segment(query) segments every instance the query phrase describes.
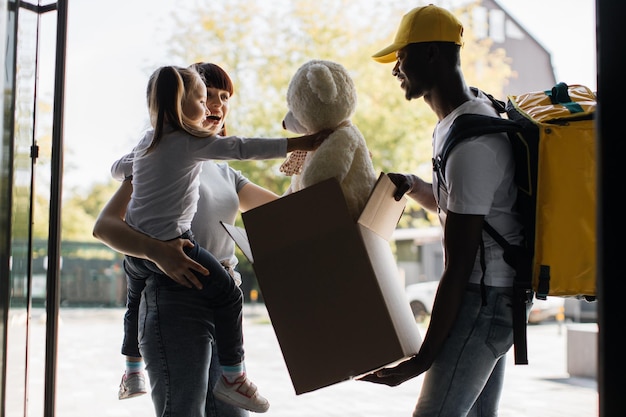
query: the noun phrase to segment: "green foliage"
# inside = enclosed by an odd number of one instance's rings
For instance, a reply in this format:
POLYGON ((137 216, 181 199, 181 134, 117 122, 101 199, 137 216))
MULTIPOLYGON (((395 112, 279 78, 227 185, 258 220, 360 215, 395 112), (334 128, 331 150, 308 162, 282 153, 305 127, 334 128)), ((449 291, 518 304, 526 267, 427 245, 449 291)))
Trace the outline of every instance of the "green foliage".
MULTIPOLYGON (((349 0, 307 0, 251 2, 247 0, 214 1, 198 0, 187 4, 171 17, 176 21, 169 45, 172 61, 192 63, 202 61, 214 62, 226 69, 235 84, 228 124, 229 133, 244 136, 276 137, 291 135, 282 129, 282 119, 287 111, 285 97, 289 81, 299 66, 311 59, 327 59, 339 62, 349 70, 357 87, 359 102, 353 121, 367 140, 376 169, 385 172, 412 172, 429 179, 431 174, 431 135, 437 119, 423 100, 407 102, 397 80, 391 76, 392 64, 381 65, 371 59, 371 55, 391 41, 400 18, 410 7, 403 1, 384 1, 356 2, 349 0)), ((462 62, 467 82, 500 97, 507 79, 513 75, 507 58, 503 50, 490 51, 491 43, 474 39, 471 26, 466 25, 462 62)), ((63 233, 66 238, 91 241, 91 230, 97 214, 117 186, 113 184, 96 184, 87 196, 74 195, 63 204, 63 233)), ((233 167, 240 170, 254 182, 279 194, 288 188, 289 178, 277 171, 282 160, 230 162, 233 167)), ((416 227, 437 221, 435 217, 427 214, 414 201, 409 203, 399 227, 416 227)), ((471 6, 457 14, 471 16, 471 6)))
MULTIPOLYGON (((228 70, 236 84, 237 91, 232 101, 229 122, 231 133, 243 135, 281 135, 280 123, 287 110, 284 99, 289 80, 298 67, 310 59, 329 59, 342 63, 352 74, 359 96, 359 104, 353 120, 367 140, 376 169, 385 172, 414 172, 427 178, 431 175, 431 134, 437 118, 422 100, 407 103, 397 81, 391 75, 392 65, 381 65, 371 60, 371 54, 392 40, 400 16, 408 10, 404 2, 369 2, 367 7, 349 0, 323 0, 316 2, 305 0, 266 4, 262 8, 242 0, 234 0, 215 8, 198 4, 196 8, 180 13, 186 17, 172 43, 174 50, 183 53, 182 58, 188 62, 212 60, 228 70), (371 30, 375 26, 386 30, 371 30)), ((497 96, 501 96, 505 78, 512 74, 503 51, 490 52, 491 44, 487 41, 476 42, 470 26, 465 32, 466 43, 461 56, 468 84, 479 86, 497 96)), ((287 188, 289 180, 280 174, 277 168, 282 161, 232 162, 253 181, 280 194, 287 188)), ((411 201, 399 226, 414 227, 436 220, 411 201)), ((470 6, 459 13, 469 15, 472 11, 470 6)))
POLYGON ((93 225, 101 210, 113 194, 120 184, 113 180, 108 181, 110 182, 104 184, 100 183, 95 184, 86 195, 76 192, 72 193, 70 197, 63 202, 62 211, 62 238, 64 241, 91 242, 96 242, 92 235, 93 225))

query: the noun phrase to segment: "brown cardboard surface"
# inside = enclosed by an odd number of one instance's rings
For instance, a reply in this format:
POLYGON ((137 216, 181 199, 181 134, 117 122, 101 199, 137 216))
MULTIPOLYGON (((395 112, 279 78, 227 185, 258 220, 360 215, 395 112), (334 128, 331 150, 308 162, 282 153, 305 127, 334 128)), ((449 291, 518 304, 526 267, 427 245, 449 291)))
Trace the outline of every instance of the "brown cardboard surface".
MULTIPOLYGON (((378 220, 377 216, 399 217, 395 200, 392 205, 397 211, 384 209, 380 202, 393 197, 376 197, 379 207, 366 226, 351 219, 340 186, 334 178, 244 213, 243 218, 254 260, 253 264, 262 294, 296 392, 300 394, 331 385, 374 370, 417 353, 421 339, 399 278, 396 263, 387 240, 369 227, 391 222, 378 220)), ((230 226, 228 230, 240 247, 246 235, 230 226)), ((380 177, 385 181, 390 181, 385 175, 380 177)))

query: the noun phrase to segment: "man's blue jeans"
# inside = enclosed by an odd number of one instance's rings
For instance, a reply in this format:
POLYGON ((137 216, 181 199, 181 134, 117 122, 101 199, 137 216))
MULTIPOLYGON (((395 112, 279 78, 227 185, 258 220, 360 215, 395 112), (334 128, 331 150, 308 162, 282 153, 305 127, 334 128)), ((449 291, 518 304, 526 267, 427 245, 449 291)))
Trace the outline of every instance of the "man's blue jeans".
POLYGON ((471 284, 466 291, 456 322, 441 351, 431 367, 425 374, 421 392, 413 416, 418 417, 476 417, 497 416, 499 402, 503 385, 506 360, 506 354, 513 344, 512 288, 486 287, 486 306, 481 296, 480 286, 471 284))

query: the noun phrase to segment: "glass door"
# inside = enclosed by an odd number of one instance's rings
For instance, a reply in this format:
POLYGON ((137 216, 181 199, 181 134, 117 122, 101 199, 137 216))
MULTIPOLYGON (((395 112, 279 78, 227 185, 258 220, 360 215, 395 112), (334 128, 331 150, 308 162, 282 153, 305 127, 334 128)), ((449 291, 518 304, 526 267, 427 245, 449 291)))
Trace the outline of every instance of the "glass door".
POLYGON ((0 310, 2 369, 0 384, 0 415, 23 416, 54 416, 54 376, 55 372, 56 320, 58 309, 50 283, 58 282, 57 244, 55 238, 56 213, 55 208, 60 197, 61 154, 60 139, 60 112, 55 111, 62 104, 63 95, 56 93, 48 97, 39 95, 41 84, 48 83, 62 88, 63 71, 59 72, 58 67, 65 50, 57 50, 58 39, 41 37, 42 32, 55 33, 58 21, 57 3, 0 0, 0 36, 4 37, 5 52, 0 59, 5 70, 2 82, 4 97, 2 104, 2 134, 0 152, 0 310), (33 227, 43 227, 46 231, 51 230, 48 249, 33 248, 33 227), (34 293, 46 293, 46 309, 33 315, 32 302, 34 293), (33 275, 34 265, 45 267, 46 274, 33 275))

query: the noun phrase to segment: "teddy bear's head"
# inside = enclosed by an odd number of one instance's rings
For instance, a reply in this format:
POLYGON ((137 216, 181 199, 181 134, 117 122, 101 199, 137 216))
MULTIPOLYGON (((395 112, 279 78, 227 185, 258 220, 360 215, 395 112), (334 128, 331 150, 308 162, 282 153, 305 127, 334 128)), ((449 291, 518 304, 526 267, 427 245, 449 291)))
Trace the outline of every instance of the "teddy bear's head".
POLYGON ((291 80, 287 92, 287 105, 289 110, 283 121, 283 128, 298 134, 312 133, 325 129, 335 128, 343 122, 349 120, 355 111, 357 102, 357 95, 355 86, 347 70, 341 65, 335 62, 324 60, 312 60, 307 62, 299 68, 291 80))

